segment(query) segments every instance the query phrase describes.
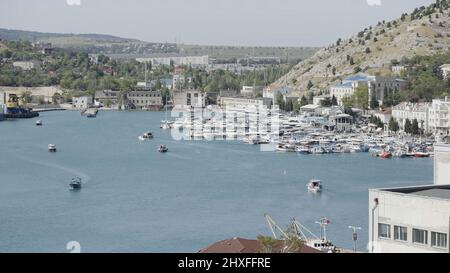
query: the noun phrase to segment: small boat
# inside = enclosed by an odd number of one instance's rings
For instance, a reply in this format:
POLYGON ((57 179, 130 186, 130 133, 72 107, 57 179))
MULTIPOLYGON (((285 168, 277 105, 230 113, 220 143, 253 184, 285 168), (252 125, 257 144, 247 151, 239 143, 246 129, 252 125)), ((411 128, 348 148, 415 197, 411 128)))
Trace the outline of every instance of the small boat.
POLYGON ((430 154, 428 153, 420 152, 416 152, 415 154, 414 152, 414 157, 417 158, 426 158, 430 157, 430 154))
POLYGON ((49 144, 48 147, 49 152, 56 152, 57 151, 56 147, 57 146, 53 144, 49 144))
POLYGON ((159 149, 157 150, 161 153, 167 153, 168 151, 168 149, 166 145, 160 145, 159 149))
POLYGON ((319 180, 311 180, 307 185, 309 191, 314 193, 318 193, 322 191, 322 182, 319 180))
POLYGON ((43 124, 41 120, 37 120, 39 121, 36 121, 36 126, 42 126, 42 124, 43 124))
POLYGON ((147 132, 145 133, 141 136, 140 136, 137 138, 141 141, 144 141, 149 140, 154 138, 153 134, 151 132, 147 132))
POLYGON ((302 146, 304 147, 299 147, 296 149, 299 154, 309 154, 311 153, 309 148, 307 147, 302 146))
POLYGON ((72 180, 69 185, 72 191, 80 190, 82 187, 82 182, 81 178, 72 178, 72 180))
POLYGON ((388 151, 384 150, 379 154, 379 158, 380 157, 384 159, 390 159, 392 157, 392 153, 388 151))

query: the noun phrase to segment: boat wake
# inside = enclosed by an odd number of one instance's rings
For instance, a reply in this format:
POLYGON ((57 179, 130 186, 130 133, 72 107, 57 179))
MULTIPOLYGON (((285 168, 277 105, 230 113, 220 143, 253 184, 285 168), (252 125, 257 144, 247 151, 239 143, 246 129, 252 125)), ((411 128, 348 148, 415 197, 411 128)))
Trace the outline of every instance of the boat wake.
MULTIPOLYGON (((91 179, 92 178, 88 175, 80 171, 66 166, 60 165, 53 163, 49 163, 37 161, 34 161, 25 157, 20 157, 19 155, 18 159, 28 162, 28 163, 37 165, 41 166, 60 170, 65 172, 71 174, 71 176, 75 176, 80 178, 83 180, 83 184, 84 184, 88 183, 91 179)), ((69 177, 65 180, 69 180, 72 178, 70 177, 69 177)))

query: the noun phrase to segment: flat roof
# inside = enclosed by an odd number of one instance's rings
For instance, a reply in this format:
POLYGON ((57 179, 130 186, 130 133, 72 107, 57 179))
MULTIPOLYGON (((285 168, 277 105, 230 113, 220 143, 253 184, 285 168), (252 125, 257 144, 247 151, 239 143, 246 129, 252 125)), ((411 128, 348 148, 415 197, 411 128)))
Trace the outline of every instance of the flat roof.
POLYGON ((401 188, 379 189, 374 189, 382 192, 389 192, 401 194, 406 195, 411 195, 423 197, 442 199, 450 200, 450 185, 427 185, 429 186, 425 186, 405 187, 401 188))

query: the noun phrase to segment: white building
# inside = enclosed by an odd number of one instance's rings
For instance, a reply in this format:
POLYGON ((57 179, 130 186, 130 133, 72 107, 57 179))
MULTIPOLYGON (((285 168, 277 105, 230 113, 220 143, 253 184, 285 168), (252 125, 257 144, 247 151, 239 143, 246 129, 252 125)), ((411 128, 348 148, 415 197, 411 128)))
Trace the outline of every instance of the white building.
POLYGON ((313 99, 313 104, 316 105, 321 105, 322 101, 323 101, 328 98, 330 98, 330 96, 328 95, 322 95, 318 96, 314 96, 313 99))
POLYGON ((163 105, 162 96, 160 91, 142 90, 134 90, 127 93, 127 98, 128 100, 135 108, 140 109, 150 109, 157 110, 164 106, 163 105))
POLYGON ((363 74, 359 74, 354 76, 347 78, 341 84, 330 87, 330 95, 331 97, 335 96, 339 105, 343 105, 343 99, 354 94, 356 90, 360 87, 367 87, 369 92, 369 99, 372 99, 372 94, 375 93, 375 97, 381 106, 384 100, 389 93, 401 91, 405 88, 407 84, 404 80, 386 77, 372 76, 367 75, 363 74))
POLYGON ((15 61, 17 62, 13 62, 13 66, 19 68, 21 68, 23 70, 30 70, 38 67, 39 65, 40 64, 36 61, 15 61))
POLYGON ((173 94, 173 100, 174 106, 181 106, 204 107, 206 106, 206 93, 200 91, 192 90, 185 90, 183 91, 175 91, 173 94))
POLYGON ((209 63, 209 56, 205 55, 206 56, 177 56, 165 57, 143 58, 139 58, 135 59, 139 62, 144 63, 149 63, 151 62, 153 67, 154 66, 166 65, 168 66, 172 64, 178 66, 184 65, 201 66, 206 67, 209 63))
POLYGON ((220 100, 220 106, 225 107, 228 109, 233 109, 231 108, 240 109, 247 109, 252 107, 253 108, 266 107, 270 105, 271 100, 266 99, 262 98, 249 98, 227 97, 221 97, 220 100))
POLYGON ((437 144, 435 148, 435 156, 434 185, 369 190, 369 252, 398 253, 450 253, 449 243, 450 225, 450 144, 437 144))
POLYGON ((436 135, 440 135, 449 136, 450 134, 450 101, 447 97, 443 100, 433 100, 428 112, 429 120, 428 124, 429 130, 436 135))
POLYGON ((398 121, 400 129, 404 130, 404 126, 407 119, 408 119, 412 122, 415 119, 417 119, 420 128, 428 132, 428 109, 430 105, 429 103, 415 103, 403 102, 397 105, 392 108, 392 117, 398 121))
POLYGON ((88 96, 84 96, 82 97, 73 97, 72 100, 72 104, 73 108, 78 109, 86 109, 93 105, 93 101, 92 97, 88 96))
POLYGON ((394 65, 396 66, 392 66, 391 69, 394 74, 400 75, 402 72, 407 70, 407 67, 403 65, 394 65))
POLYGON ((448 78, 450 74, 450 64, 445 64, 441 66, 440 67, 440 68, 442 72, 443 77, 444 79, 448 79, 448 78))
POLYGON ((179 89, 183 88, 186 84, 188 84, 192 83, 193 80, 192 77, 187 77, 183 75, 175 74, 174 76, 173 74, 172 85, 173 85, 172 88, 175 89, 179 89))

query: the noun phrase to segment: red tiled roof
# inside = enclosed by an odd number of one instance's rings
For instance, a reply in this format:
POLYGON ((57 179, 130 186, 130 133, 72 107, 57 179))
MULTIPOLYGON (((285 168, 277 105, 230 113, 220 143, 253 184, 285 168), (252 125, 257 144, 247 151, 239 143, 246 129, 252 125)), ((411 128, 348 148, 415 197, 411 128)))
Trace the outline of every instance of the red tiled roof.
MULTIPOLYGON (((199 251, 201 253, 243 253, 252 254, 261 253, 263 249, 263 245, 257 240, 251 240, 240 238, 232 238, 215 243, 208 247, 199 251)), ((320 251, 305 245, 304 245, 300 253, 322 253, 320 251)), ((280 250, 282 241, 279 241, 280 246, 276 248, 279 248, 280 250)), ((280 252, 279 250, 275 252, 280 252)))

